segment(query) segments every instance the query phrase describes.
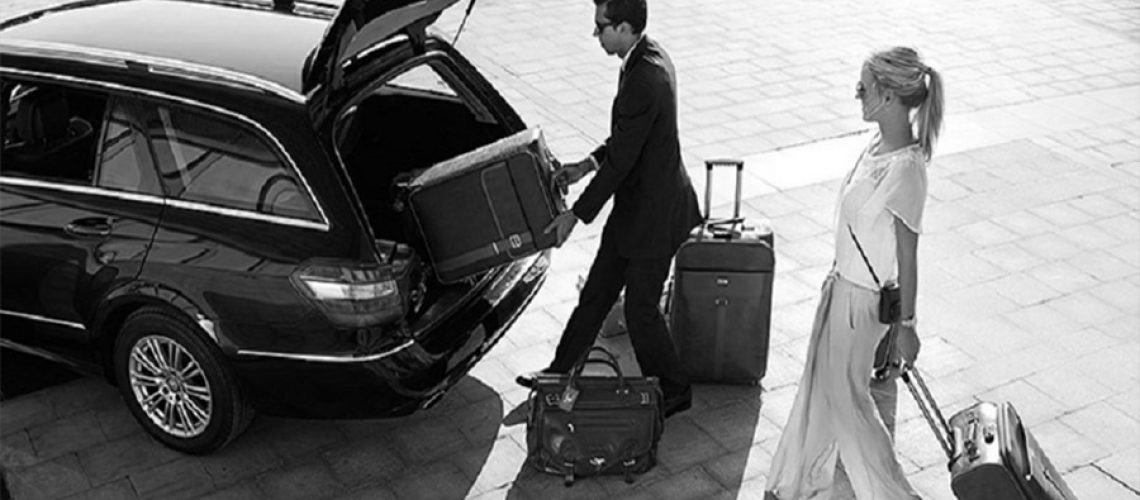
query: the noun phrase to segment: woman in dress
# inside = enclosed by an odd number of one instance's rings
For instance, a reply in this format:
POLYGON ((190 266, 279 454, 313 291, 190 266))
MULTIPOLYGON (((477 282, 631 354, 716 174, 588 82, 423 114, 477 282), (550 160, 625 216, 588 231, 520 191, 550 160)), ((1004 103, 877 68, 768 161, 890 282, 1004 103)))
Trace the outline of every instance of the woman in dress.
POLYGON ((861 101, 863 120, 878 124, 878 130, 840 187, 835 219, 836 263, 824 283, 798 391, 768 474, 767 497, 782 500, 822 500, 853 495, 859 500, 898 500, 919 498, 907 480, 896 457, 891 438, 869 392, 874 350, 891 326, 878 321, 879 282, 897 281, 901 294, 901 312, 893 358, 912 364, 919 350, 915 316, 917 281, 917 246, 927 191, 926 171, 942 121, 943 98, 941 76, 923 62, 915 50, 902 46, 872 54, 863 65, 855 96, 861 101))

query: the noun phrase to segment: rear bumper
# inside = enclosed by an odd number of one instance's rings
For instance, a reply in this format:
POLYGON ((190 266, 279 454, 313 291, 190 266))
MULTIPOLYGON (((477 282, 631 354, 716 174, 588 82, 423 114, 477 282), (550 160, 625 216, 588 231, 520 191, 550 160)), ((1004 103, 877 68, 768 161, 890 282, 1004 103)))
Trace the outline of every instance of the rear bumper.
POLYGON ((537 293, 545 279, 549 260, 549 251, 511 263, 477 298, 468 302, 447 320, 417 334, 413 338, 369 353, 342 355, 270 352, 239 349, 234 359, 235 369, 253 403, 261 412, 272 415, 312 418, 369 418, 405 415, 433 404, 499 341, 537 293))

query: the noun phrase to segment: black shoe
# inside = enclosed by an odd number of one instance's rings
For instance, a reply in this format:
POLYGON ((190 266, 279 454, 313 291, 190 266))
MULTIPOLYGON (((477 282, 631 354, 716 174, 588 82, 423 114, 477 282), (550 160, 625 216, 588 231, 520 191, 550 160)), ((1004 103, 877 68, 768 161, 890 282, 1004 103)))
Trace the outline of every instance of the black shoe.
POLYGON ((692 405, 692 394, 691 389, 687 389, 680 395, 664 399, 664 417, 668 418, 676 414, 690 409, 692 405))
POLYGON ((541 371, 529 372, 518 375, 515 380, 518 385, 526 388, 533 389, 536 385, 538 376, 543 375, 552 375, 555 373, 548 370, 539 370, 541 371))

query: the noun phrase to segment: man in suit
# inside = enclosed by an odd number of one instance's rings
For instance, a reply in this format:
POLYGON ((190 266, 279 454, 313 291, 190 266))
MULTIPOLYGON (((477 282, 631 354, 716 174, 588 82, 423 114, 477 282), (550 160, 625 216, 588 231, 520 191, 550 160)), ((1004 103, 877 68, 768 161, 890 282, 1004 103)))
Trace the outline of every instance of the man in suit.
MULTIPOLYGON (((573 184, 591 171, 597 172, 570 211, 559 214, 546 231, 557 231, 558 241, 563 242, 579 220, 590 224, 608 199, 614 198, 613 208, 603 230, 599 249, 580 294, 579 302, 568 321, 553 360, 545 372, 566 373, 593 344, 604 319, 624 287, 625 291, 625 315, 630 338, 643 374, 660 378, 667 416, 691 407, 691 387, 680 365, 658 303, 675 253, 701 219, 696 196, 682 162, 678 133, 675 72, 666 52, 654 41, 644 35, 647 17, 646 0, 595 0, 595 34, 606 53, 623 58, 617 93, 613 103, 610 137, 583 161, 562 166, 554 175, 573 184)), ((516 379, 522 386, 533 387, 535 374, 523 374, 516 379)))

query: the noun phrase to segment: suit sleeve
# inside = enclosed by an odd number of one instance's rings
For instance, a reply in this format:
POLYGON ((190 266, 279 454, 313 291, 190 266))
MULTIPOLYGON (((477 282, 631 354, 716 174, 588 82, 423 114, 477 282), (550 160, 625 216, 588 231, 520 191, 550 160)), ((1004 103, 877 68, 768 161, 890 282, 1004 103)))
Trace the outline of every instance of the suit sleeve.
POLYGON ((587 223, 591 223, 604 204, 615 192, 623 180, 633 168, 639 157, 657 115, 658 110, 656 93, 651 85, 645 82, 635 82, 631 81, 621 94, 614 110, 616 117, 611 135, 604 144, 592 153, 601 166, 572 209, 578 218, 587 223))

